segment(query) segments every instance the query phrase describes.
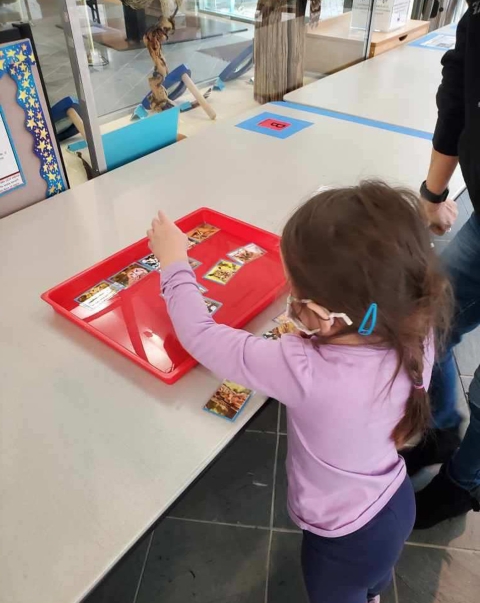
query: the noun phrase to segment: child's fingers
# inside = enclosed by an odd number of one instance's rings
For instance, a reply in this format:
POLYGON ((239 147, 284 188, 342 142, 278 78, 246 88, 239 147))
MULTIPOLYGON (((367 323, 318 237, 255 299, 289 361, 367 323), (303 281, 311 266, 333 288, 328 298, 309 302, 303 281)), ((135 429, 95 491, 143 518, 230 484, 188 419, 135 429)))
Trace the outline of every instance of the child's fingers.
POLYGON ((147 234, 147 236, 150 240, 153 236, 153 229, 149 229, 146 234, 147 234))
POLYGON ((166 214, 161 210, 159 210, 157 216, 158 214, 158 219, 161 224, 169 223, 170 221, 166 214))

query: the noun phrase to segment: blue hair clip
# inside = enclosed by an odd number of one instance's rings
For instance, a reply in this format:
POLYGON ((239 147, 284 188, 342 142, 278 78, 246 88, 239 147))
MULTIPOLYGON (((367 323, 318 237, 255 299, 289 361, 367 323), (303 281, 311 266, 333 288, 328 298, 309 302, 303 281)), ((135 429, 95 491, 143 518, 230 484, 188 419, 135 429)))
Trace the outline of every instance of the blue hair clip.
POLYGON ((371 303, 366 313, 358 330, 358 333, 363 336, 367 336, 371 335, 375 327, 377 319, 377 303, 371 303), (368 325, 369 321, 371 323, 368 325))

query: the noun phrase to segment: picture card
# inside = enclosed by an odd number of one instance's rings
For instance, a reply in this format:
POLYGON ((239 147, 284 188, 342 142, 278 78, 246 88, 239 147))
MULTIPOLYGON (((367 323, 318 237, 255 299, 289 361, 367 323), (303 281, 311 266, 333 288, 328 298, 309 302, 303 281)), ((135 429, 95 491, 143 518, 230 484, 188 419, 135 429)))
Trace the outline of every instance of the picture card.
POLYGON ((187 233, 187 237, 192 240, 198 243, 205 241, 219 231, 221 229, 209 224, 205 223, 198 226, 187 233))
POLYGON ((280 339, 284 335, 290 333, 296 333, 297 331, 296 327, 291 321, 287 321, 282 323, 270 330, 264 333, 263 336, 265 339, 274 340, 280 339))
POLYGON ((241 267, 240 265, 234 262, 225 260, 221 260, 215 264, 203 278, 207 279, 219 284, 226 285, 241 267))
POLYGON ((207 288, 202 285, 198 283, 197 282, 197 286, 202 295, 206 293, 208 290, 207 288))
POLYGON ((198 244, 198 241, 196 241, 192 239, 189 238, 188 241, 187 251, 194 247, 198 244))
POLYGON ((254 393, 252 390, 227 380, 225 380, 218 388, 204 407, 204 410, 213 413, 231 421, 235 420, 242 409, 254 393))
POLYGON ((151 271, 160 271, 160 263, 158 259, 153 255, 155 254, 150 254, 139 260, 140 261, 138 263, 142 266, 146 268, 151 271))
POLYGON ((192 269, 193 270, 194 270, 202 264, 201 262, 192 258, 188 258, 188 261, 192 269))
POLYGON ((290 319, 289 319, 286 311, 283 311, 283 312, 274 318, 273 319, 274 322, 278 324, 282 324, 287 322, 291 322, 290 319))
POLYGON ((118 293, 118 289, 114 285, 105 281, 104 280, 83 293, 74 300, 83 307, 93 310, 97 310, 118 293))
POLYGON ((261 248, 254 243, 250 243, 231 252, 226 255, 233 260, 241 265, 248 263, 265 255, 266 251, 261 248))
POLYGON ((204 301, 206 305, 208 311, 211 316, 213 316, 222 306, 223 305, 219 302, 206 297, 204 297, 204 301))
POLYGON ((127 288, 139 281, 149 274, 150 270, 139 264, 135 262, 126 267, 116 274, 107 280, 111 282, 124 288, 127 288))

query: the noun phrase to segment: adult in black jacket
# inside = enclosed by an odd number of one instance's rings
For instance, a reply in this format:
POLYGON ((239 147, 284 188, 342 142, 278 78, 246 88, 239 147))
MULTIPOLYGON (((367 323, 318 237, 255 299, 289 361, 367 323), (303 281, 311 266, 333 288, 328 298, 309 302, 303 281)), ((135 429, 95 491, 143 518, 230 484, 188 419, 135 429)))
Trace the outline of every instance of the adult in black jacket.
POLYGON ((445 519, 480 510, 480 366, 476 371, 469 390, 470 423, 462 443, 459 432, 461 418, 456 408, 456 370, 452 350, 465 334, 480 325, 480 0, 472 0, 457 29, 456 47, 443 56, 443 79, 437 95, 438 119, 434 136, 431 163, 426 181, 422 184, 422 196, 431 228, 436 234, 443 234, 452 226, 457 214, 455 203, 448 198, 448 183, 459 161, 474 209, 472 215, 447 248, 443 258, 453 284, 456 301, 456 311, 453 330, 447 350, 434 370, 430 392, 434 416, 434 429, 406 457, 409 473, 414 475, 421 467, 437 463, 443 463, 441 471, 426 488, 417 494, 417 528, 428 528, 445 519))

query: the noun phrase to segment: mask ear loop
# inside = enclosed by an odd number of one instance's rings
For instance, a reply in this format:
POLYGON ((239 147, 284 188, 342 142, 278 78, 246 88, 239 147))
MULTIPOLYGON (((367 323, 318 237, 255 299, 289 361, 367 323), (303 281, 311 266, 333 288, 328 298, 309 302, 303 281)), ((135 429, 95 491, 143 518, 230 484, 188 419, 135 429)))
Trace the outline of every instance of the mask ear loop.
POLYGON ((363 336, 367 336, 371 335, 375 327, 377 320, 377 303, 372 303, 369 307, 366 313, 358 330, 358 333, 363 336))
POLYGON ((332 319, 335 318, 339 318, 343 320, 346 324, 347 326, 351 326, 353 323, 351 319, 344 313, 337 313, 333 312, 329 314, 332 319))
POLYGON ((334 318, 341 318, 349 327, 353 324, 350 318, 344 313, 329 312, 328 317, 322 316, 323 310, 319 305, 312 301, 308 301, 307 306, 312 311, 322 320, 331 322, 329 323, 333 326, 334 318))

